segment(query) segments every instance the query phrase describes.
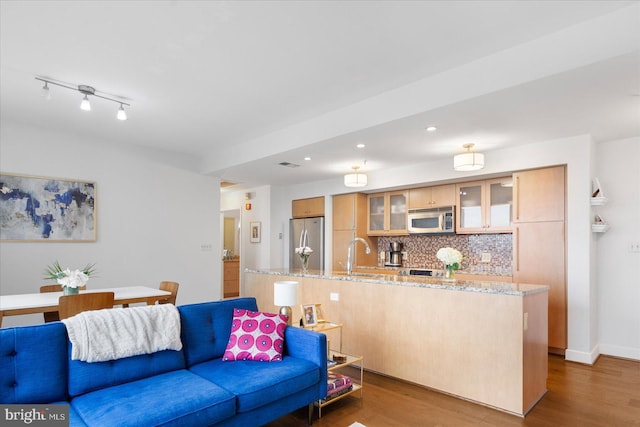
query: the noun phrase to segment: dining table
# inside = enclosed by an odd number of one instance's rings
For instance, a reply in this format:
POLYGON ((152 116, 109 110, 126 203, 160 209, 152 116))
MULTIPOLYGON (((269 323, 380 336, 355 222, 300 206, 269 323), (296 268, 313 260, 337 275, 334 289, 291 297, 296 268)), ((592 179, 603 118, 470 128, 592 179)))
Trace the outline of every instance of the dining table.
MULTIPOLYGON (((16 295, 0 295, 0 328, 4 317, 5 316, 31 314, 58 311, 58 301, 63 292, 45 292, 43 293, 15 294, 16 295)), ((81 290, 80 293, 104 292, 114 292, 114 306, 123 304, 144 303, 148 305, 153 305, 158 301, 164 299, 172 293, 170 292, 150 287, 140 286, 125 286, 123 287, 101 288, 81 290)))

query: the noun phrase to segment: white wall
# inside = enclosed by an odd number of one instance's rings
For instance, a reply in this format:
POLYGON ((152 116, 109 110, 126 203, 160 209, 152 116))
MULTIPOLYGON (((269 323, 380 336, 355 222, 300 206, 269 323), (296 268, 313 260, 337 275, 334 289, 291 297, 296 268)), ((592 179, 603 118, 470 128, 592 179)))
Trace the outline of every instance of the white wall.
POLYGON ((600 143, 596 147, 597 158, 596 175, 600 181, 608 201, 606 206, 594 208, 612 227, 605 233, 597 234, 597 271, 598 293, 597 306, 599 314, 598 331, 600 353, 630 358, 640 359, 640 253, 629 251, 629 244, 640 242, 640 168, 638 164, 640 157, 640 137, 600 143))
MULTIPOLYGON (((219 299, 221 293, 218 213, 219 209, 219 180, 171 166, 168 160, 177 156, 136 148, 126 148, 110 141, 90 141, 78 135, 64 134, 3 122, 0 131, 0 170, 4 172, 92 181, 96 183, 97 205, 97 241, 90 243, 32 243, 0 242, 0 290, 2 294, 36 293, 43 282, 43 268, 57 260, 64 266, 79 268, 88 263, 96 263, 97 277, 90 279, 88 286, 97 288, 141 285, 156 287, 161 280, 175 280, 181 284, 177 300, 179 304, 219 299), (213 251, 201 251, 202 243, 212 245, 213 251)), ((42 315, 4 317, 3 326, 42 323, 42 315)))

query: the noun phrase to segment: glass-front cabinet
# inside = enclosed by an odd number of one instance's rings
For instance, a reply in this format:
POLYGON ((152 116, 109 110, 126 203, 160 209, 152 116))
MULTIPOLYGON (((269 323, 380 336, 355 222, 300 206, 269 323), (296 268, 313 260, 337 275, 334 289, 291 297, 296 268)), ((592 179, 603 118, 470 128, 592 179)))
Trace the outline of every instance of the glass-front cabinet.
POLYGON ((408 194, 405 190, 404 191, 390 192, 371 194, 368 197, 368 235, 404 235, 408 234, 407 227, 407 206, 408 194))
POLYGON ((457 201, 456 206, 456 232, 460 234, 495 233, 512 233, 512 203, 513 197, 512 193, 513 181, 511 176, 502 178, 458 184, 456 186, 457 201))

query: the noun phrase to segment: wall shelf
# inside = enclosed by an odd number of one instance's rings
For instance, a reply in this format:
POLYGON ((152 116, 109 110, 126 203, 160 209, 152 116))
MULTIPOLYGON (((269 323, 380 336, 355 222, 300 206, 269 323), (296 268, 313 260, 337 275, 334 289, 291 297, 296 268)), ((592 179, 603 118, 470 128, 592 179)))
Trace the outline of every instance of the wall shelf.
MULTIPOLYGON (((608 199, 604 195, 601 184, 597 177, 593 179, 592 186, 592 196, 590 200, 591 207, 595 207, 607 205, 608 199)), ((597 233, 602 233, 606 232, 610 228, 606 221, 602 218, 596 208, 594 215, 594 221, 592 224, 592 232, 597 233)))
POLYGON ((592 224, 592 232, 600 233, 604 233, 605 232, 610 228, 609 224, 592 224))
POLYGON ((591 205, 594 206, 603 206, 607 204, 608 200, 606 197, 602 196, 597 196, 599 197, 592 197, 591 200, 591 205))

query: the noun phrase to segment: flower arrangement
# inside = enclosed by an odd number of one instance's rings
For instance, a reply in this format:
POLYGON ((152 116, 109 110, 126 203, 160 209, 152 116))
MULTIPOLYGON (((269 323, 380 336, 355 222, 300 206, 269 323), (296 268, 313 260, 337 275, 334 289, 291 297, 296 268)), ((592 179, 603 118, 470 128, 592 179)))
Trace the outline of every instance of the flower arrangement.
POLYGON ((445 280, 455 281, 454 276, 454 270, 458 270, 463 259, 463 255, 457 250, 450 247, 446 247, 438 250, 436 257, 445 264, 445 280))
POLYGON ((299 255, 301 260, 302 269, 305 271, 308 269, 308 260, 310 255, 313 251, 310 247, 306 246, 300 246, 302 247, 295 248, 295 253, 299 255))
POLYGON ((81 270, 70 270, 69 268, 63 269, 60 265, 58 261, 56 262, 46 268, 44 278, 48 280, 54 280, 61 285, 65 293, 69 293, 69 289, 72 289, 76 291, 81 287, 85 286, 89 279, 89 277, 95 274, 94 264, 88 264, 81 270))
POLYGON ((300 238, 299 247, 295 248, 295 253, 299 255, 301 260, 302 270, 306 272, 308 268, 308 262, 310 254, 313 253, 312 248, 308 246, 308 237, 307 230, 302 230, 300 238))

